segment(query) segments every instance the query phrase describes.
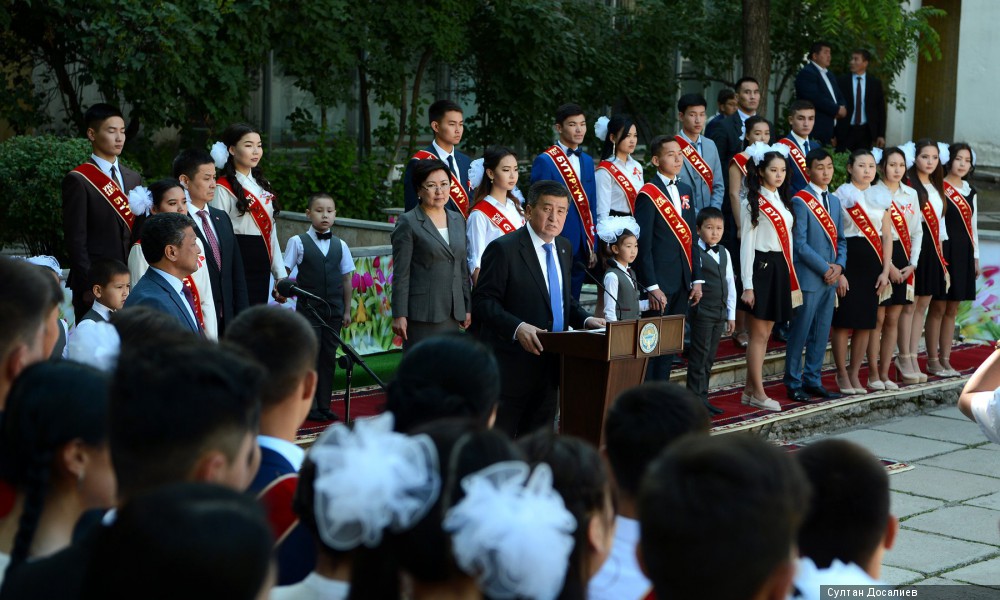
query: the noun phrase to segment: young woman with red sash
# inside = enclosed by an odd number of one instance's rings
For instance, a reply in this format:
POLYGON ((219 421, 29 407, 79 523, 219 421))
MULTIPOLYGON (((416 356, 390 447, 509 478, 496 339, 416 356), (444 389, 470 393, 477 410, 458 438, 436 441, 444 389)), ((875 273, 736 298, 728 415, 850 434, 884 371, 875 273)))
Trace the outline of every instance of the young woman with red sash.
POLYGON ((801 304, 802 297, 794 267, 792 234, 794 218, 787 183, 786 163, 787 147, 760 142, 749 146, 748 151, 752 161, 748 163, 747 198, 741 208, 741 276, 744 290, 739 300, 747 314, 750 338, 747 353, 747 383, 742 395, 742 403, 766 410, 781 411, 780 405, 774 400, 767 397, 763 386, 762 371, 767 342, 775 321, 786 321, 791 318, 794 307, 801 304))
POLYGON ((644 184, 642 165, 632 157, 637 143, 637 129, 631 117, 627 115, 614 115, 609 121, 606 116, 599 118, 595 125, 595 132, 602 143, 601 160, 596 171, 597 208, 596 217, 598 222, 609 216, 632 216, 634 212, 634 205, 637 194, 644 184))
MULTIPOLYGON (((860 149, 851 153, 847 168, 851 181, 839 187, 835 193, 841 203, 842 219, 847 245, 846 281, 843 277, 838 287, 839 302, 833 318, 831 340, 837 371, 836 382, 842 394, 866 394, 865 386, 861 384, 859 374, 872 332, 880 328, 879 321, 885 311, 878 304, 891 293, 889 274, 891 268, 892 226, 888 210, 891 205, 891 197, 885 189, 871 187, 876 174, 876 162, 870 150, 860 149), (850 365, 846 364, 849 340, 851 348, 850 365)), ((876 378, 868 380, 870 389, 886 389, 877 376, 878 371, 877 356, 873 355, 874 363, 869 365, 876 378)))
POLYGON ((287 276, 274 219, 279 210, 270 184, 259 166, 263 151, 260 134, 247 124, 233 124, 226 129, 212 150, 212 155, 222 172, 211 205, 229 213, 243 260, 249 305, 267 304, 269 294, 276 295, 271 289, 270 279, 273 275, 275 282, 287 276))
POLYGON ((467 259, 473 285, 477 281, 483 253, 489 243, 524 226, 525 222, 518 195, 518 165, 516 155, 507 147, 493 146, 486 149, 483 158, 473 161, 468 174, 474 189, 470 213, 466 223, 467 259))
MULTIPOLYGON (((938 376, 951 376, 951 371, 945 369, 940 363, 939 352, 941 341, 943 311, 928 310, 932 303, 932 298, 945 298, 951 285, 950 268, 947 263, 948 231, 945 220, 950 208, 947 204, 944 188, 944 173, 941 165, 939 144, 929 139, 924 139, 913 144, 912 149, 915 160, 908 172, 910 185, 916 190, 923 219, 923 235, 920 260, 916 270, 915 293, 916 297, 910 344, 908 354, 916 356, 918 352, 919 332, 924 331, 927 354, 927 373, 938 376)), ((946 335, 950 342, 953 333, 949 331, 946 335)))

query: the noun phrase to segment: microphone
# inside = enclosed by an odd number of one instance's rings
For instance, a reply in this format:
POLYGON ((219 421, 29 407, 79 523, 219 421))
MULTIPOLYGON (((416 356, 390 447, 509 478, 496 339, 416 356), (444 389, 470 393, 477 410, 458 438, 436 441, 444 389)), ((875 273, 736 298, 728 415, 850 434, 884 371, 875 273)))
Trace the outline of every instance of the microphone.
MULTIPOLYGON (((630 274, 630 278, 638 290, 648 295, 650 292, 646 287, 639 283, 637 279, 630 274)), ((615 259, 608 259, 606 262, 607 266, 613 268, 618 268, 615 259)))
POLYGON ((573 267, 581 269, 584 273, 592 282, 596 284, 601 291, 611 297, 614 301, 617 320, 621 321, 621 308, 616 295, 611 294, 599 280, 591 273, 586 264, 581 261, 575 261, 573 267))
POLYGON ((276 289, 279 294, 285 297, 300 297, 315 301, 320 303, 327 304, 326 300, 295 285, 295 282, 287 278, 279 280, 276 284, 276 289))

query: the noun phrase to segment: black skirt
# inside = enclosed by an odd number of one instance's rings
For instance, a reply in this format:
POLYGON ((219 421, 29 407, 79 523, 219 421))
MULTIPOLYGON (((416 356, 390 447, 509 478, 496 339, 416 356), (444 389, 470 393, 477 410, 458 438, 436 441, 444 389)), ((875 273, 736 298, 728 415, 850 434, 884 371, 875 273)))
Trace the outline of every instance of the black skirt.
POLYGON ((915 275, 915 296, 926 296, 943 297, 946 292, 946 286, 944 272, 936 252, 933 238, 926 224, 922 222, 923 239, 918 264, 915 275))
POLYGON ((949 237, 946 248, 945 255, 951 280, 951 284, 947 293, 934 295, 935 300, 963 301, 976 299, 976 282, 974 248, 972 240, 959 211, 954 204, 949 204, 945 217, 946 224, 949 237))
POLYGON ((849 290, 845 296, 839 299, 838 307, 835 312, 832 324, 833 328, 850 329, 874 329, 877 322, 878 296, 875 286, 882 271, 882 264, 878 255, 867 239, 860 237, 848 237, 847 242, 847 258, 845 274, 849 283, 849 290))
POLYGON ((768 252, 756 251, 753 264, 754 304, 752 308, 740 301, 738 306, 760 320, 779 322, 788 321, 792 315, 792 303, 790 273, 782 252, 768 252))
POLYGON ((237 234, 236 238, 240 251, 243 264, 249 305, 268 304, 270 297, 271 260, 262 236, 258 235, 243 235, 237 234))
MULTIPOLYGON (((906 289, 907 285, 905 281, 898 284, 892 283, 892 296, 880 304, 883 306, 891 306, 912 304, 912 301, 906 299, 906 289)), ((900 240, 893 241, 892 262, 897 269, 901 270, 910 265, 900 240)))

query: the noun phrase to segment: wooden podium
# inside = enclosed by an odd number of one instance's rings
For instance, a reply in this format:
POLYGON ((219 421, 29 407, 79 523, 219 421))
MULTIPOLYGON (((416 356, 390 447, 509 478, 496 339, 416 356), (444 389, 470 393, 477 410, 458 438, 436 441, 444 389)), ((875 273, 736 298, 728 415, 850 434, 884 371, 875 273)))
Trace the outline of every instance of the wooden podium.
POLYGON ((678 354, 683 350, 684 315, 674 315, 608 323, 605 330, 583 330, 553 333, 539 333, 538 337, 547 353, 560 354, 560 432, 584 438, 599 447, 603 444, 603 423, 608 408, 620 392, 643 382, 649 358, 661 355, 678 354))

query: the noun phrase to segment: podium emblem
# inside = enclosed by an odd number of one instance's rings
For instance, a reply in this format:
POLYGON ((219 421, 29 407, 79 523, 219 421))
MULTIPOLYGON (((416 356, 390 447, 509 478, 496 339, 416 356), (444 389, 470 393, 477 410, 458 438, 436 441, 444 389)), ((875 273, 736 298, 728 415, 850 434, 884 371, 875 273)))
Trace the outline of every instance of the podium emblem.
POLYGON ((654 323, 646 323, 641 329, 639 335, 639 347, 642 352, 646 354, 653 352, 657 347, 659 339, 659 333, 658 329, 654 323))

